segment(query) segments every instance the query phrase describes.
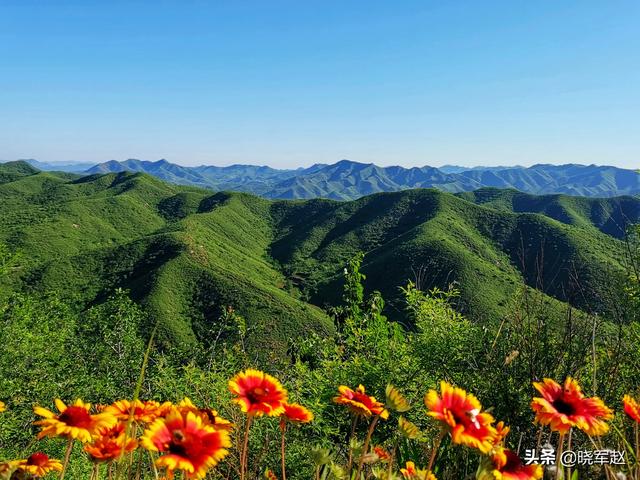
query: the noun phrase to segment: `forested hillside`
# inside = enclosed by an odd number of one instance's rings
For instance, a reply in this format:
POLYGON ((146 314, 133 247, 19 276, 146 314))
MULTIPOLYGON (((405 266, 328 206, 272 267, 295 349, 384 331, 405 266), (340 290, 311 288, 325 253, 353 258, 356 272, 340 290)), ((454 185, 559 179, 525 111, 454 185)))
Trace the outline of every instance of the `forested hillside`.
POLYGON ((638 220, 640 200, 632 197, 593 199, 557 196, 538 197, 505 190, 482 190, 457 196, 429 189, 377 194, 346 203, 327 200, 271 201, 243 193, 217 193, 165 183, 149 175, 123 172, 75 178, 50 172, 38 172, 21 163, 3 165, 4 179, 0 187, 0 240, 23 255, 21 262, 4 281, 7 291, 52 290, 64 293, 82 304, 99 303, 119 287, 130 290, 133 298, 147 306, 161 321, 165 340, 188 345, 206 334, 208 323, 232 304, 254 324, 256 335, 284 348, 287 338, 305 331, 329 331, 332 327, 322 308, 339 300, 343 266, 359 251, 366 253, 363 271, 368 277, 367 288, 380 291, 389 301, 389 317, 399 319, 399 288, 411 279, 426 289, 456 284, 462 293, 457 307, 472 318, 493 321, 500 317, 522 282, 547 294, 550 301, 567 302, 586 311, 605 311, 611 307, 608 292, 624 279, 624 226, 638 220))

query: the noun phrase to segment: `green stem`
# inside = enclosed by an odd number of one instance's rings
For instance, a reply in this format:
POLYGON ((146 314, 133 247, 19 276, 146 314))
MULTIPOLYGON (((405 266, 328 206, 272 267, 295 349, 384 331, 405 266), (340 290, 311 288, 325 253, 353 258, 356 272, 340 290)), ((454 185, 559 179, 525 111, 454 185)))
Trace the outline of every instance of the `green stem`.
MULTIPOLYGON (((133 425, 137 431, 137 426, 134 421, 135 403, 139 399, 147 368, 156 333, 158 328, 158 322, 156 322, 147 344, 140 371, 134 391, 133 399, 131 403, 131 407, 127 421, 125 431, 125 440, 136 435, 131 435, 131 429, 133 425)), ((125 466, 125 461, 119 463, 116 469, 116 476, 117 480, 121 479, 125 466)), ((126 441, 122 444, 121 457, 124 457, 125 451, 126 441)), ((131 473, 131 462, 129 465, 129 476, 131 473)))
POLYGON ((353 451, 351 447, 351 441, 355 433, 357 423, 358 419, 358 415, 354 415, 352 422, 349 436, 347 440, 348 454, 348 460, 346 470, 350 475, 353 461, 353 451))
POLYGON ((59 480, 63 480, 67 469, 69 464, 70 456, 72 451, 73 443, 73 438, 69 438, 67 446, 63 463, 63 467, 60 473, 59 480))
POLYGON ((154 474, 154 478, 155 480, 159 480, 159 473, 155 463, 155 460, 151 451, 148 451, 148 453, 152 469, 154 474))
MULTIPOLYGON (((570 451, 572 447, 572 429, 570 429, 568 435, 567 446, 567 450, 570 451)), ((572 475, 572 467, 568 465, 567 470, 567 478, 570 480, 572 475)))
POLYGON ((435 443, 431 452, 430 458, 425 474, 424 480, 428 480, 429 474, 431 473, 433 466, 435 462, 436 456, 439 449, 442 441, 446 433, 446 429, 442 429, 435 443))
POLYGON ((91 480, 99 480, 98 471, 99 464, 98 463, 94 463, 91 475, 91 480))
POLYGON ((246 425, 244 436, 243 446, 241 454, 241 463, 240 480, 245 480, 245 476, 247 465, 247 458, 249 438, 249 432, 252 420, 252 415, 248 415, 246 425))
POLYGON ((556 474, 555 479, 557 480, 564 479, 564 469, 561 464, 561 459, 563 451, 565 433, 559 433, 559 437, 556 460, 556 474), (561 473, 561 469, 562 471, 562 476, 561 473))
POLYGON ((360 472, 361 472, 365 457, 367 453, 371 438, 376 425, 379 419, 379 416, 375 416, 370 425, 367 434, 361 455, 359 460, 358 467, 356 471, 356 477, 355 475, 356 480, 360 480, 360 472))
POLYGON ((392 471, 395 460, 396 452, 398 444, 398 442, 397 437, 396 437, 390 457, 388 461, 387 472, 387 479, 391 479, 392 477, 392 471))
POLYGON ((137 461, 136 474, 135 478, 136 480, 140 480, 141 479, 142 461, 142 455, 140 451, 138 451, 137 454, 137 461))
POLYGON ((544 427, 545 426, 541 425, 538 432, 537 439, 536 447, 536 451, 540 451, 541 446, 542 442, 542 437, 544 429, 544 427))
POLYGON ((284 419, 281 422, 281 462, 282 480, 286 480, 286 468, 285 445, 286 423, 284 419))

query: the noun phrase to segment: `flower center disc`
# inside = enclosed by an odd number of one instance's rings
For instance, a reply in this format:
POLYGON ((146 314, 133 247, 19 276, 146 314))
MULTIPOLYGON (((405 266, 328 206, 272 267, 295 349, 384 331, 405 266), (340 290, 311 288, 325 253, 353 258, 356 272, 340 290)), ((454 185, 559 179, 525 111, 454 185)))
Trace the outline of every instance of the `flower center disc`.
POLYGON ((27 461, 27 465, 43 466, 43 465, 47 463, 48 459, 48 457, 46 454, 39 452, 33 454, 29 457, 27 461))
POLYGON ((58 420, 68 425, 73 427, 84 428, 89 428, 92 422, 91 417, 87 410, 83 408, 75 406, 69 406, 63 413, 59 415, 58 420))
POLYGON ((568 415, 572 415, 575 414, 575 410, 573 406, 567 402, 565 402, 562 398, 558 398, 552 402, 552 404, 557 411, 562 414, 568 415))

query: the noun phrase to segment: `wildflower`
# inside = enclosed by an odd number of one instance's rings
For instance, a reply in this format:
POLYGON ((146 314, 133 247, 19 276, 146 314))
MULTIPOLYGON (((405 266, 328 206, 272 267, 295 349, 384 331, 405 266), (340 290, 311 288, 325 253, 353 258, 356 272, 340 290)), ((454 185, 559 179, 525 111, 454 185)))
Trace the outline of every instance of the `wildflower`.
POLYGON ((128 421, 130 417, 135 423, 152 423, 162 412, 162 407, 159 402, 151 401, 145 401, 137 400, 133 401, 125 400, 120 400, 104 408, 104 413, 110 413, 119 420, 128 421))
POLYGON ((443 426, 450 432, 453 443, 460 444, 479 449, 482 453, 487 453, 492 449, 497 433, 492 424, 494 420, 490 414, 481 411, 482 407, 476 397, 459 388, 454 387, 443 381, 441 385, 441 396, 434 390, 430 390, 425 397, 425 404, 429 411, 428 415, 442 422, 443 426))
POLYGON ((373 450, 376 455, 381 462, 388 462, 391 458, 391 454, 382 447, 380 446, 374 446, 373 450))
POLYGON ((372 415, 376 415, 385 420, 389 417, 389 413, 385 408, 384 404, 376 400, 375 397, 366 395, 364 386, 360 384, 355 391, 345 386, 339 386, 339 393, 341 394, 333 399, 335 403, 346 405, 353 413, 367 417, 372 415))
POLYGON ((477 479, 480 480, 536 480, 541 479, 543 475, 543 471, 541 465, 524 465, 522 461, 518 455, 512 451, 501 447, 498 447, 491 456, 486 459, 481 466, 477 479))
POLYGON ((435 476, 430 472, 428 473, 424 470, 418 469, 412 461, 407 461, 405 467, 400 469, 400 471, 404 479, 411 480, 437 480, 435 476))
POLYGON ((287 393, 278 380, 271 376, 260 371, 252 369, 248 369, 238 374, 229 381, 229 390, 237 397, 232 400, 239 405, 244 413, 259 416, 265 414, 272 416, 278 416, 283 413, 285 404, 287 399, 287 393))
POLYGON ((532 400, 531 406, 536 414, 536 422, 545 425, 550 425, 552 430, 557 431, 562 434, 567 433, 574 425, 589 435, 601 435, 609 431, 609 426, 605 421, 613 418, 613 412, 597 397, 588 398, 584 396, 579 385, 571 378, 567 378, 562 386, 550 379, 544 379, 542 383, 534 382, 534 386, 543 397, 537 397, 532 400))
POLYGON ((506 426, 504 422, 502 421, 501 421, 497 423, 495 427, 496 431, 496 435, 494 439, 494 445, 500 445, 504 440, 510 431, 510 427, 506 426))
POLYGON ((200 411, 203 416, 207 418, 209 424, 215 428, 221 430, 231 431, 234 427, 234 424, 220 416, 216 410, 212 409, 201 409, 200 411))
POLYGON ((310 423, 313 419, 313 414, 307 409, 301 405, 294 403, 292 404, 284 403, 284 410, 280 417, 281 417, 280 423, 281 435, 281 463, 282 479, 286 480, 285 443, 285 438, 287 425, 287 421, 295 424, 310 423))
POLYGON ((267 480, 278 480, 278 478, 271 469, 266 469, 264 473, 264 479, 267 480))
POLYGON ((625 395, 623 401, 624 411, 630 418, 636 422, 640 423, 640 403, 628 395, 625 395))
POLYGON ((221 429, 231 431, 234 425, 230 422, 219 415, 217 411, 213 409, 201 408, 196 407, 188 397, 185 397, 177 406, 178 410, 185 416, 188 411, 200 416, 205 424, 209 424, 217 429, 221 429))
POLYGON ((294 423, 308 423, 312 421, 314 417, 312 412, 311 412, 306 408, 301 405, 295 403, 291 404, 286 403, 288 404, 284 404, 284 411, 281 415, 282 419, 294 423))
POLYGON ((156 460, 156 464, 167 469, 169 478, 172 478, 176 470, 182 470, 188 479, 204 479, 208 469, 214 466, 228 454, 227 448, 232 445, 227 431, 216 429, 210 425, 205 424, 200 416, 190 412, 183 415, 177 408, 173 408, 166 417, 156 419, 145 431, 141 439, 141 445, 148 450, 165 453, 156 460))
POLYGON ((84 449, 90 456, 94 462, 102 462, 111 461, 120 458, 123 454, 128 453, 136 449, 137 445, 137 441, 133 438, 126 436, 126 424, 121 422, 110 428, 102 428, 98 430, 98 436, 92 444, 85 445, 84 449))
POLYGON ((6 410, 6 406, 4 402, 0 401, 0 413, 4 412, 6 410))
POLYGON ((191 412, 195 414, 200 414, 200 409, 194 404, 193 403, 190 398, 186 397, 175 407, 184 415, 189 412, 191 412))
POLYGON ((20 472, 26 473, 35 477, 42 477, 53 471, 62 471, 62 465, 60 461, 51 459, 45 453, 37 452, 30 456, 25 460, 20 460, 13 463, 15 468, 20 472))
POLYGON ((42 438, 46 436, 53 437, 59 436, 71 439, 77 439, 84 443, 89 443, 99 428, 112 426, 116 423, 116 419, 110 413, 90 414, 91 405, 83 402, 79 399, 73 404, 68 406, 59 399, 54 400, 59 413, 57 415, 51 411, 38 406, 34 407, 34 412, 45 419, 33 423, 43 427, 37 438, 42 438))
POLYGON ((404 478, 412 478, 416 476, 417 475, 417 471, 414 462, 410 461, 407 461, 405 467, 400 470, 404 478))
POLYGON ((278 416, 282 414, 287 400, 287 393, 278 380, 271 376, 255 369, 247 369, 233 377, 228 384, 229 391, 236 397, 232 400, 240 405, 241 409, 247 416, 243 445, 240 454, 240 480, 245 480, 245 474, 248 460, 249 432, 253 417, 265 414, 271 416, 278 416))

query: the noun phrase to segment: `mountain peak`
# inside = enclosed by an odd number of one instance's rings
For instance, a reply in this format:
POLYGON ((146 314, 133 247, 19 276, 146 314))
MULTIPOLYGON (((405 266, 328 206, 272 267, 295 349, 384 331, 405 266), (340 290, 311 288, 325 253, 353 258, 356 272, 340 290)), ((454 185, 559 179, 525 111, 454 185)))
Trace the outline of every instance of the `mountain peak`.
POLYGON ((373 163, 369 163, 359 162, 347 159, 342 159, 334 164, 334 166, 342 166, 355 165, 364 166, 373 165, 373 163))
POLYGON ((562 165, 539 164, 526 168, 521 166, 505 167, 465 167, 457 166, 429 167, 378 166, 374 164, 342 159, 332 164, 315 164, 310 167, 296 170, 277 169, 266 166, 238 164, 223 167, 211 166, 189 167, 172 163, 164 159, 149 161, 131 159, 123 162, 112 160, 97 165, 84 172, 89 174, 115 172, 126 170, 145 172, 167 181, 182 185, 191 185, 219 190, 252 192, 268 198, 329 198, 347 200, 378 192, 385 192, 419 188, 435 188, 450 192, 472 191, 483 187, 512 188, 532 194, 562 194, 597 197, 608 197, 624 195, 636 195, 640 193, 640 176, 633 171, 612 167, 570 164, 562 165))

